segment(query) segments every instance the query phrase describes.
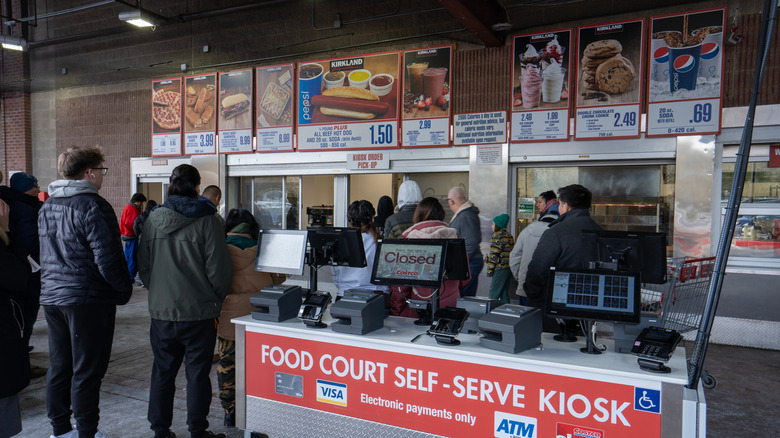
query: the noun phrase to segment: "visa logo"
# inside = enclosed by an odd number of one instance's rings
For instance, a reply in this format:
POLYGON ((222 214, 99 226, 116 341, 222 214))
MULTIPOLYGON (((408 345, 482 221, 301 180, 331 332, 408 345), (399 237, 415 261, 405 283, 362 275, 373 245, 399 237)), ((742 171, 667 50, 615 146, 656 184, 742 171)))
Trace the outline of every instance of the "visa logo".
POLYGON ((537 418, 521 416, 497 411, 494 414, 494 438, 537 438, 537 418))
POLYGON ((347 385, 345 384, 327 381, 318 379, 316 383, 317 401, 345 407, 347 406, 347 385))

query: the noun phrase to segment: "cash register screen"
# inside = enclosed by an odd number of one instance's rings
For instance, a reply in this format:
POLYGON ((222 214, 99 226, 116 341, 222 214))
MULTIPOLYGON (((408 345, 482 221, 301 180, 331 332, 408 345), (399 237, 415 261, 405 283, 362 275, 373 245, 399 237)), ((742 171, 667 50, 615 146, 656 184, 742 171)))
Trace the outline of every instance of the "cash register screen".
POLYGON ((304 230, 260 230, 255 265, 255 271, 294 275, 302 275, 304 271, 308 232, 304 230))
POLYGON ((441 285, 444 268, 444 259, 446 255, 447 240, 431 239, 401 239, 397 240, 385 239, 377 242, 376 254, 372 270, 371 283, 379 285, 397 285, 435 288, 441 285))
POLYGON ((568 319, 579 319, 605 321, 631 322, 638 323, 640 319, 640 310, 641 292, 639 274, 634 272, 618 271, 586 270, 556 270, 552 269, 548 281, 547 298, 545 314, 552 317, 568 319))

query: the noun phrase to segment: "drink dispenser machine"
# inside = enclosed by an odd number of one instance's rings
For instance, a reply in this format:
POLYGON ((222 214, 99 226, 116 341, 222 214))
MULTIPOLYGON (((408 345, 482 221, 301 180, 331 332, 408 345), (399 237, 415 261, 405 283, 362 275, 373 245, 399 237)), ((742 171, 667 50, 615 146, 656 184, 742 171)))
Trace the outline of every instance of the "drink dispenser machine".
POLYGON ((333 226, 333 206, 322 205, 320 206, 307 207, 308 225, 311 226, 333 226))

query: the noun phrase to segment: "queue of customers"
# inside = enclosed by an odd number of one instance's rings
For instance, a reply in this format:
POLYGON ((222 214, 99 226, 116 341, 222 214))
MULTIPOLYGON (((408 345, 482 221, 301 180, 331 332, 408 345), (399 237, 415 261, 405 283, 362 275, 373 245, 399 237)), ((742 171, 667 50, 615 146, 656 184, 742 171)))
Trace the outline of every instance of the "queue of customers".
MULTIPOLYGON (((184 363, 187 385, 187 425, 191 438, 225 437, 208 430, 213 353, 218 341, 218 382, 226 427, 235 425, 235 329, 229 319, 251 313, 250 297, 264 287, 286 281, 283 275, 253 271, 259 224, 250 212, 233 208, 224 220, 216 211, 222 191, 201 194, 199 170, 189 164, 178 165, 171 174, 168 196, 162 206, 150 201, 142 214, 143 199, 134 197, 123 213, 121 228, 111 205, 98 194, 108 170, 100 147, 71 147, 58 157, 57 168, 62 178, 49 184, 49 198, 44 204, 30 204, 35 215, 24 217, 35 224, 38 244, 10 226, 15 210, 2 200, 10 197, 4 187, 0 192, 0 259, 4 278, 15 278, 0 285, 2 342, 14 360, 0 362, 0 436, 12 436, 22 431, 18 394, 30 381, 29 334, 34 319, 24 301, 32 296, 36 315, 39 295, 48 327, 49 363, 46 385, 46 406, 52 429, 51 438, 106 437, 99 429, 99 391, 109 364, 117 307, 130 301, 137 268, 142 284, 149 290, 150 338, 153 356, 147 419, 156 438, 177 436, 171 430, 176 375, 184 363)), ((485 260, 480 250, 481 236, 479 210, 467 197, 462 187, 452 187, 446 201, 454 216, 448 225, 442 204, 435 197, 422 198, 418 184, 408 180, 400 186, 394 214, 390 197, 381 197, 378 212, 367 200, 354 201, 348 208, 349 225, 361 230, 368 266, 364 268, 334 267, 332 272, 338 295, 351 288, 375 289, 386 294, 391 315, 417 317, 407 304, 409 299, 429 300, 432 291, 419 288, 373 286, 369 281, 378 238, 423 239, 465 239, 471 279, 442 281, 440 307, 455 306, 457 298, 476 295, 477 281, 487 259, 488 275, 492 277, 490 297, 507 302, 515 278, 520 303, 541 307, 544 301, 546 274, 551 266, 581 267, 577 234, 584 229, 602 229, 589 217, 591 194, 585 187, 574 185, 541 194, 537 199, 538 219, 514 239, 507 229, 509 218, 505 213, 494 218, 491 251, 485 260)), ((37 180, 13 175, 11 188, 26 191, 37 187, 37 180)), ((557 331, 554 321, 545 321, 545 331, 557 331)))

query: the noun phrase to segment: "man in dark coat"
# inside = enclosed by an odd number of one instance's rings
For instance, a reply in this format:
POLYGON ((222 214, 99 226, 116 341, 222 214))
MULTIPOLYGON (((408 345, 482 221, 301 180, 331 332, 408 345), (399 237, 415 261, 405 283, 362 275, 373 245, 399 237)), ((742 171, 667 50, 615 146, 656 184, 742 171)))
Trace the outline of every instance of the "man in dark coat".
MULTIPOLYGON (((574 184, 559 189, 558 195, 560 215, 542 235, 531 260, 523 287, 527 295, 527 305, 544 309, 546 298, 546 290, 550 268, 554 266, 559 269, 584 269, 588 266, 583 253, 582 230, 604 230, 601 226, 592 219, 589 213, 592 199, 592 194, 588 189, 578 184, 574 184)), ((553 318, 544 318, 543 324, 544 330, 548 332, 559 332, 559 327, 553 318)))
POLYGON ((118 222, 112 206, 98 194, 108 169, 104 167, 105 158, 98 147, 70 147, 58 157, 58 173, 66 179, 53 181, 49 186, 50 197, 41 208, 38 222, 41 251, 41 300, 49 330, 49 366, 46 391, 47 414, 51 420, 54 438, 89 437, 104 437, 98 430, 100 387, 109 363, 115 324, 116 306, 127 303, 132 293, 132 285, 122 249, 118 222), (76 422, 76 430, 71 427, 71 409, 76 422))
POLYGON ((458 236, 464 239, 469 262, 471 281, 460 292, 461 297, 472 296, 476 296, 478 287, 478 282, 479 276, 484 267, 484 261, 480 246, 482 239, 481 223, 479 216, 479 209, 470 201, 466 197, 464 189, 458 186, 450 189, 448 193, 448 204, 450 209, 454 214, 449 226, 456 230, 458 236))
MULTIPOLYGON (((37 197, 40 192, 37 178, 27 173, 17 172, 9 179, 10 189, 2 194, 10 209, 10 229, 21 246, 25 256, 30 256, 37 265, 40 261, 37 216, 42 204, 37 197)), ((27 286, 20 299, 24 321, 23 335, 25 344, 29 345, 34 323, 37 318, 39 309, 40 287, 40 275, 37 271, 30 274, 27 286)), ((43 374, 36 373, 36 378, 43 374)))

